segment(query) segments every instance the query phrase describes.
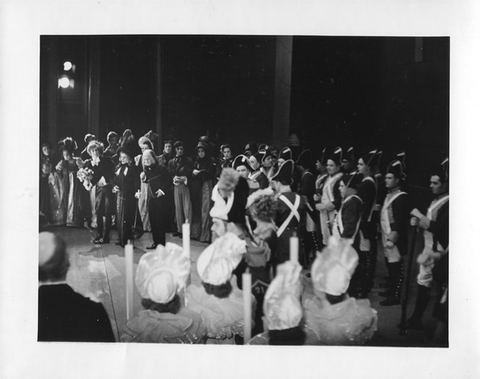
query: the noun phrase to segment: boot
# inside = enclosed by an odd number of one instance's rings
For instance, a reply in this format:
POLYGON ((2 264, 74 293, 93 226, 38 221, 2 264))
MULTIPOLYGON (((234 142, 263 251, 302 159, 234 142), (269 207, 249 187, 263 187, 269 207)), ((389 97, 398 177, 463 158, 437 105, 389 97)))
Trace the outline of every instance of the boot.
POLYGON ((109 239, 110 233, 110 231, 112 227, 112 220, 111 216, 106 216, 105 219, 103 239, 104 243, 109 243, 110 241, 110 237, 109 239))
POLYGON ((387 258, 385 256, 384 258, 385 264, 387 268, 388 273, 388 277, 385 280, 387 281, 384 283, 380 283, 379 286, 381 288, 389 288, 391 284, 391 279, 392 275, 391 272, 391 268, 387 258))
POLYGON ((420 330, 423 328, 422 321, 423 314, 425 310, 428 305, 430 297, 430 288, 424 286, 417 283, 417 294, 414 311, 411 316, 406 323, 406 328, 409 329, 420 330))
POLYGON ((368 286, 370 290, 374 287, 375 276, 376 272, 377 257, 376 240, 372 241, 372 246, 375 246, 375 248, 371 250, 370 250, 369 254, 370 266, 369 277, 368 286))
POLYGON ((369 293, 371 289, 370 282, 371 284, 371 277, 370 279, 371 271, 371 252, 369 251, 364 251, 360 253, 364 256, 363 269, 363 274, 361 286, 360 298, 367 298, 369 293))
POLYGON ((380 302, 380 305, 385 306, 397 305, 400 304, 400 300, 401 288, 403 281, 403 266, 402 262, 396 262, 390 263, 391 273, 391 278, 392 286, 390 290, 390 294, 386 300, 380 302))

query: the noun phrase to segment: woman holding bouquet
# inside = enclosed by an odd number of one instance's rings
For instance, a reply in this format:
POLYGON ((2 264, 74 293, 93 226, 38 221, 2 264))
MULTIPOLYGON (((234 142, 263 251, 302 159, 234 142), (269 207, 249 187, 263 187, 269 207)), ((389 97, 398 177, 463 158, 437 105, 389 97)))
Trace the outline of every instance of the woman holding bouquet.
POLYGON ((95 244, 100 244, 109 243, 110 239, 109 236, 112 223, 112 216, 114 212, 114 205, 112 199, 112 190, 114 171, 114 166, 111 160, 103 157, 104 144, 98 141, 91 141, 87 147, 88 152, 92 158, 85 162, 85 168, 93 172, 91 179, 87 179, 83 181, 84 186, 87 190, 91 190, 95 185, 95 211, 97 218, 97 228, 98 234, 94 241, 95 244))
POLYGON ((133 236, 133 227, 135 219, 136 209, 136 202, 135 194, 140 188, 140 172, 137 166, 133 164, 133 159, 132 154, 126 147, 121 147, 117 152, 119 159, 119 165, 115 172, 113 192, 117 194, 116 211, 116 218, 119 240, 116 244, 123 247, 133 236))

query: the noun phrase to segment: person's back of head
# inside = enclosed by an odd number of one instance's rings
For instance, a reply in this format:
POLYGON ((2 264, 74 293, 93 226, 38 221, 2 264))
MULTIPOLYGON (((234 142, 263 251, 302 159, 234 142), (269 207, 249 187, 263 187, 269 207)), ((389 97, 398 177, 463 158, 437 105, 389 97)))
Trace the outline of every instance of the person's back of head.
POLYGON ((70 264, 65 241, 60 237, 50 232, 41 232, 39 235, 39 282, 56 282, 65 280, 70 264))

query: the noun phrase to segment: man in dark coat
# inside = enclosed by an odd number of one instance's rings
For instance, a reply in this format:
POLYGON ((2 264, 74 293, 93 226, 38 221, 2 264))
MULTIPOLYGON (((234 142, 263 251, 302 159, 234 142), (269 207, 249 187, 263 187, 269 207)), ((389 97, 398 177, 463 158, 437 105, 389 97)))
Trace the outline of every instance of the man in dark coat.
POLYGON ((146 149, 143 153, 142 157, 144 170, 140 177, 142 181, 149 184, 150 201, 148 206, 149 212, 149 216, 152 228, 153 244, 146 249, 155 249, 158 244, 165 245, 166 240, 165 233, 170 221, 169 207, 168 203, 171 196, 169 196, 172 189, 172 178, 166 167, 159 162, 153 150, 146 149))
POLYGON ((39 236, 39 281, 38 326, 38 341, 92 342, 115 342, 109 318, 102 304, 93 301, 75 292, 66 282, 66 277, 69 266, 69 260, 65 241, 51 232, 42 232, 39 236))
MULTIPOLYGON (((190 194, 188 185, 192 175, 193 169, 193 161, 184 154, 184 147, 182 141, 176 141, 174 145, 176 153, 175 158, 170 161, 168 165, 168 170, 173 177, 175 209, 175 211, 177 226, 177 232, 172 235, 175 236, 183 237, 181 233, 183 224, 187 219, 191 224, 192 218, 192 208, 190 194)), ((186 236, 186 238, 190 238, 190 236, 186 236)))

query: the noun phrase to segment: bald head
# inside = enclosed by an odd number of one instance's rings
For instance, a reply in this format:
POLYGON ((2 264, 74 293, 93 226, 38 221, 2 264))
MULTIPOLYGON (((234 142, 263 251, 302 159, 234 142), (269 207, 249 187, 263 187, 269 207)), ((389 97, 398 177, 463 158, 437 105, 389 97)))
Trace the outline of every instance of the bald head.
POLYGON ((44 282, 52 282, 65 280, 69 265, 69 258, 66 249, 66 244, 64 240, 58 236, 50 232, 43 232, 39 234, 39 281, 44 282))

